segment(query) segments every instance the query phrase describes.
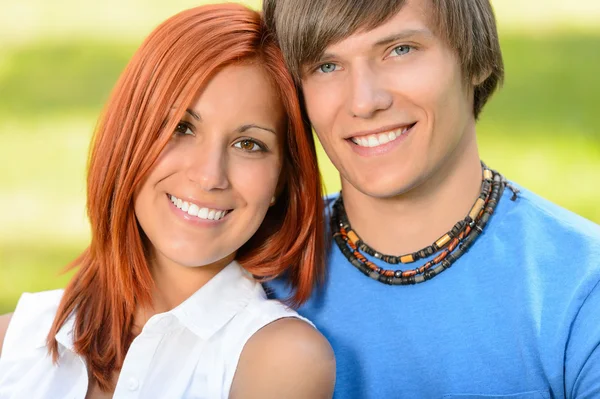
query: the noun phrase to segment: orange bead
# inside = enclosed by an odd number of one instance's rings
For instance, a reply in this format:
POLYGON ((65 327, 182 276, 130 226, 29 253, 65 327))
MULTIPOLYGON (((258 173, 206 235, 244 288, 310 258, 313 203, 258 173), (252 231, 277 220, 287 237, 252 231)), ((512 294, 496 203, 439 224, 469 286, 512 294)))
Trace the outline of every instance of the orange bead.
POLYGON ((406 255, 401 257, 400 260, 401 263, 410 263, 414 262, 414 258, 412 254, 408 255, 406 255))
POLYGON ((440 262, 446 257, 449 252, 449 251, 447 248, 446 250, 436 257, 433 261, 436 264, 440 262))
POLYGON ((470 218, 474 220, 476 220, 485 203, 484 199, 478 198, 472 209, 469 214, 470 218))
POLYGON ((355 245, 356 245, 359 240, 359 238, 356 233, 352 230, 348 231, 347 235, 350 241, 355 245))
POLYGON ((484 169, 483 174, 483 178, 486 180, 490 180, 490 182, 493 178, 492 170, 484 169))
POLYGON ((450 243, 451 237, 448 235, 450 234, 445 234, 445 235, 438 239, 435 243, 438 248, 443 248, 449 241, 450 243))
POLYGON ((455 238, 448 247, 448 249, 450 252, 454 251, 454 250, 457 246, 459 242, 459 239, 457 238, 455 238))

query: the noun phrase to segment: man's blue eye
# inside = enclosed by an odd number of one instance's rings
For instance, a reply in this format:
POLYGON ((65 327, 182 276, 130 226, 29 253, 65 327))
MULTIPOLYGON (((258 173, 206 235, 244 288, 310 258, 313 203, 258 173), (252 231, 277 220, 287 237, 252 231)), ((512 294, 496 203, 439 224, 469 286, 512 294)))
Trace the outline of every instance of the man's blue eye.
POLYGON ((335 71, 336 69, 336 65, 332 63, 324 63, 326 64, 322 64, 319 68, 320 71, 324 73, 330 73, 335 71))
POLYGON ((410 46, 405 45, 401 45, 396 47, 392 50, 392 54, 395 55, 402 55, 406 54, 411 51, 409 50, 411 49, 410 46))

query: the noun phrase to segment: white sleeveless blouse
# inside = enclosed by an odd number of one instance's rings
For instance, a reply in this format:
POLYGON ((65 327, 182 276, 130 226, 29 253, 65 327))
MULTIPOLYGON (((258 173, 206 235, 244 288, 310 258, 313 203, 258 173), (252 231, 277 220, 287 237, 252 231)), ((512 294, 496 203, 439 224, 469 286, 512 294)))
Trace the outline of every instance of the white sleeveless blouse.
MULTIPOLYGON (((242 349, 250 337, 262 327, 278 319, 288 317, 301 317, 294 311, 277 301, 267 299, 262 286, 251 278, 239 264, 232 262, 198 291, 175 309, 152 317, 132 343, 126 356, 114 394, 114 399, 187 398, 227 398, 242 349)), ((57 290, 32 294, 24 294, 20 299, 7 331, 0 360, 0 399, 84 399, 88 388, 88 374, 85 362, 73 349, 73 315, 56 335, 59 346, 59 364, 55 367, 45 345, 46 338, 56 313, 63 291, 57 290)))

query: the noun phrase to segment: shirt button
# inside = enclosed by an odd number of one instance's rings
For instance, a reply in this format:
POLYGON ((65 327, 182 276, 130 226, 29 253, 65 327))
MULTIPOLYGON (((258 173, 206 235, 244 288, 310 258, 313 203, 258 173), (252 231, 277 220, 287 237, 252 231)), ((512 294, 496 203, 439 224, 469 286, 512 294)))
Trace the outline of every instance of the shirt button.
POLYGON ((131 377, 128 381, 128 388, 130 391, 134 391, 138 389, 139 387, 139 382, 137 378, 131 377))

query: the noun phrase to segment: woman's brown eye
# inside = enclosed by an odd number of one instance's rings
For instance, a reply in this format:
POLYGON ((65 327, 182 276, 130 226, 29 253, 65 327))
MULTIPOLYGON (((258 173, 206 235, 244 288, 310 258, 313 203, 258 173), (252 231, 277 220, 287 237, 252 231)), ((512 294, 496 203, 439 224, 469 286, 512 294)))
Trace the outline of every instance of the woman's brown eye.
POLYGON ((187 123, 184 123, 182 122, 178 124, 174 130, 174 133, 178 135, 186 135, 193 134, 193 132, 187 123))
POLYGON ((235 148, 241 149, 241 150, 249 153, 266 152, 267 150, 265 146, 252 139, 240 139, 242 140, 236 142, 234 145, 235 148))
POLYGON ((256 145, 255 143, 249 140, 242 140, 240 144, 241 148, 248 151, 252 151, 256 145))

